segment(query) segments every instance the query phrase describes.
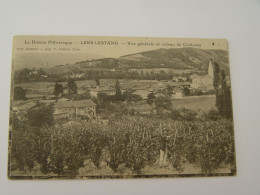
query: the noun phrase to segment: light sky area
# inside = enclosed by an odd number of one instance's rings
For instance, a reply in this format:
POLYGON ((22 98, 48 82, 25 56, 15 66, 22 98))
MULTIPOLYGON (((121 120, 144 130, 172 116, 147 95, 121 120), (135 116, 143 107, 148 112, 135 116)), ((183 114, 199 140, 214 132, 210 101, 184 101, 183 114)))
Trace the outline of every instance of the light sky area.
POLYGON ((200 49, 217 49, 228 50, 228 45, 226 39, 190 39, 174 38, 132 37, 107 37, 65 36, 15 36, 15 42, 13 48, 16 53, 87 53, 100 56, 107 57, 111 57, 116 58, 125 55, 132 54, 144 51, 153 50, 163 48, 167 49, 171 48, 192 47, 200 49), (67 42, 67 45, 62 43, 67 42), (20 48, 24 48, 21 51, 20 48))

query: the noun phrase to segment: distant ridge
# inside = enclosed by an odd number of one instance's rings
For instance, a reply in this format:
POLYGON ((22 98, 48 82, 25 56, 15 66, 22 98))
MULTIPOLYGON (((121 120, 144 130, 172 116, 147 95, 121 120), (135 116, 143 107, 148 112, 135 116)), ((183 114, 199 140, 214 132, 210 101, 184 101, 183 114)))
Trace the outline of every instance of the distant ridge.
POLYGON ((113 58, 95 55, 96 54, 76 54, 58 54, 38 55, 36 54, 18 57, 16 60, 16 65, 19 67, 44 67, 44 69, 47 69, 52 72, 66 73, 77 70, 78 71, 83 71, 89 69, 137 69, 164 68, 181 69, 200 70, 207 70, 210 59, 219 64, 221 69, 224 69, 228 74, 229 72, 228 52, 224 50, 207 50, 195 48, 188 48, 176 48, 164 49, 164 48, 131 54, 125 55, 118 58, 113 58))
POLYGON ((17 53, 15 57, 15 69, 30 68, 41 68, 39 67, 45 68, 49 68, 54 66, 59 65, 73 64, 79 61, 83 61, 96 59, 104 57, 100 55, 87 53, 17 53))

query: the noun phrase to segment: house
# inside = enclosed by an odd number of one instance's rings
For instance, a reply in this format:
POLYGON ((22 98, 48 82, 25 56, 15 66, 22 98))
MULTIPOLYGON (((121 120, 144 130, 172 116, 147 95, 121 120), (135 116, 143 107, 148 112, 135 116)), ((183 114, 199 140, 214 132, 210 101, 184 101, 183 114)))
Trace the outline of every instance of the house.
POLYGON ((175 82, 186 82, 187 81, 187 77, 179 76, 177 77, 172 77, 172 81, 175 82))
POLYGON ((173 99, 182 99, 182 98, 184 94, 182 89, 180 88, 174 88, 173 91, 173 93, 171 97, 173 99))
POLYGON ((152 93, 151 92, 147 90, 145 90, 139 89, 141 90, 137 90, 132 93, 132 94, 141 96, 142 99, 147 99, 148 98, 148 94, 152 93))
POLYGON ((116 94, 116 90, 112 88, 105 87, 101 87, 99 88, 91 89, 89 90, 91 97, 96 97, 97 99, 97 94, 99 93, 103 93, 111 96, 116 94))
POLYGON ((58 102, 65 102, 69 100, 70 99, 64 98, 60 98, 59 97, 58 102))
POLYGON ((162 97, 166 97, 165 96, 163 93, 159 92, 158 92, 154 94, 156 98, 162 97))
POLYGON ((86 75, 83 73, 78 73, 74 74, 75 73, 72 74, 68 77, 73 78, 82 78, 86 75))
POLYGON ((38 75, 39 74, 38 70, 34 70, 29 73, 30 76, 34 75, 38 75))
POLYGON ((20 120, 24 120, 28 110, 34 107, 37 103, 36 101, 14 101, 12 108, 13 113, 16 114, 17 118, 20 120))
POLYGON ((57 102, 54 106, 54 110, 53 115, 54 119, 69 118, 67 119, 78 118, 82 119, 87 118, 95 118, 96 116, 96 105, 92 100, 88 99, 89 100, 71 101, 57 102))
POLYGON ((66 79, 70 78, 79 79, 80 78, 84 78, 85 74, 83 73, 71 73, 73 74, 68 74, 63 76, 63 78, 68 78, 66 79))
POLYGON ((195 74, 190 77, 192 81, 191 86, 192 88, 196 89, 207 90, 205 91, 209 90, 214 89, 213 85, 214 71, 214 67, 212 63, 212 60, 210 60, 208 69, 208 73, 207 75, 203 75, 199 76, 195 74))
POLYGON ((174 82, 178 82, 178 77, 172 77, 172 81, 174 82))
POLYGON ((56 100, 39 100, 39 103, 41 103, 47 106, 48 106, 56 102, 56 100))

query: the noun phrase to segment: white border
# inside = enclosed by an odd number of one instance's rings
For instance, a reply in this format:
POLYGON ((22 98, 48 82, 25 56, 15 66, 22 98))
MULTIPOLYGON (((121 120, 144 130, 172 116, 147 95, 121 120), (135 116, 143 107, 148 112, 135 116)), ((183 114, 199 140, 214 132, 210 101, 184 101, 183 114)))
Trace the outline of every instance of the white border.
POLYGON ((0 119, 1 123, 0 138, 0 194, 17 194, 21 195, 30 194, 60 194, 64 195, 68 194, 219 194, 224 195, 237 194, 260 194, 260 151, 260 83, 260 2, 256 0, 240 1, 212 0, 206 1, 202 0, 192 1, 184 0, 180 1, 152 0, 133 0, 129 1, 121 0, 104 1, 96 0, 39 0, 0 0, 0 90, 1 106, 0 119), (234 177, 154 179, 98 180, 29 181, 15 181, 7 179, 8 115, 9 111, 10 78, 12 35, 82 35, 105 36, 139 36, 162 37, 191 38, 228 38, 231 72, 236 142, 238 175, 234 177))

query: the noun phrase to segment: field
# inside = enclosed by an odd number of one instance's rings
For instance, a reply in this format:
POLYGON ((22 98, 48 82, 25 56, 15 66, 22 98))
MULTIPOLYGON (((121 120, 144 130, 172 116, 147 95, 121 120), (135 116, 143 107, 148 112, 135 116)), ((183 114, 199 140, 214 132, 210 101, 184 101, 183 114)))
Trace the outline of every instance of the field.
MULTIPOLYGON (((184 97, 181 99, 176 99, 172 100, 172 103, 173 107, 178 109, 183 108, 189 109, 195 111, 199 113, 207 112, 210 110, 215 108, 215 96, 213 95, 209 95, 205 96, 192 96, 184 97)), ((150 113, 150 112, 153 107, 147 104, 145 100, 143 100, 129 106, 129 108, 131 108, 138 112, 143 113, 150 113)))
POLYGON ((104 123, 101 121, 75 121, 71 123, 60 123, 50 126, 31 126, 27 128, 28 123, 20 124, 14 123, 12 135, 12 143, 11 150, 12 152, 9 176, 33 176, 37 177, 44 176, 72 177, 77 176, 127 177, 138 176, 155 176, 191 174, 220 174, 233 175, 235 170, 234 157, 234 139, 232 121, 224 119, 217 121, 209 121, 199 120, 191 121, 150 118, 139 116, 132 116, 126 115, 121 117, 110 119, 110 123, 104 123), (166 157, 161 157, 161 150, 165 151, 166 157))
POLYGON ((181 69, 165 68, 152 68, 147 69, 130 69, 130 71, 137 71, 139 73, 143 72, 144 74, 148 72, 149 73, 153 72, 155 73, 159 73, 157 72, 163 71, 167 73, 171 73, 170 72, 178 74, 187 73, 189 73, 193 70, 189 69, 181 69))
POLYGON ((172 101, 173 106, 176 108, 185 108, 200 112, 208 112, 210 109, 215 108, 215 102, 216 100, 215 95, 209 95, 205 96, 192 96, 184 97, 181 99, 177 99, 172 101))
MULTIPOLYGON (((192 96, 184 97, 181 99, 176 99, 172 100, 173 108, 185 108, 193 110, 199 112, 208 112, 210 109, 215 108, 215 95, 209 95, 205 96, 192 96)), ((23 83, 18 85, 22 87, 27 91, 26 97, 30 99, 40 99, 44 96, 48 96, 53 95, 54 83, 50 82, 35 82, 31 83, 23 83)), ((131 88, 144 88, 154 86, 154 87, 163 83, 154 81, 130 80, 119 80, 122 89, 131 88)), ((147 104, 145 100, 136 103, 132 103, 132 105, 128 107, 137 110, 137 112, 144 113, 149 113, 152 107, 147 104)), ((81 80, 76 82, 78 87, 78 92, 83 93, 91 87, 96 85, 95 80, 81 80)), ((115 82, 115 79, 100 79, 100 86, 114 86, 115 82)), ((63 86, 67 85, 63 81, 63 86)))

